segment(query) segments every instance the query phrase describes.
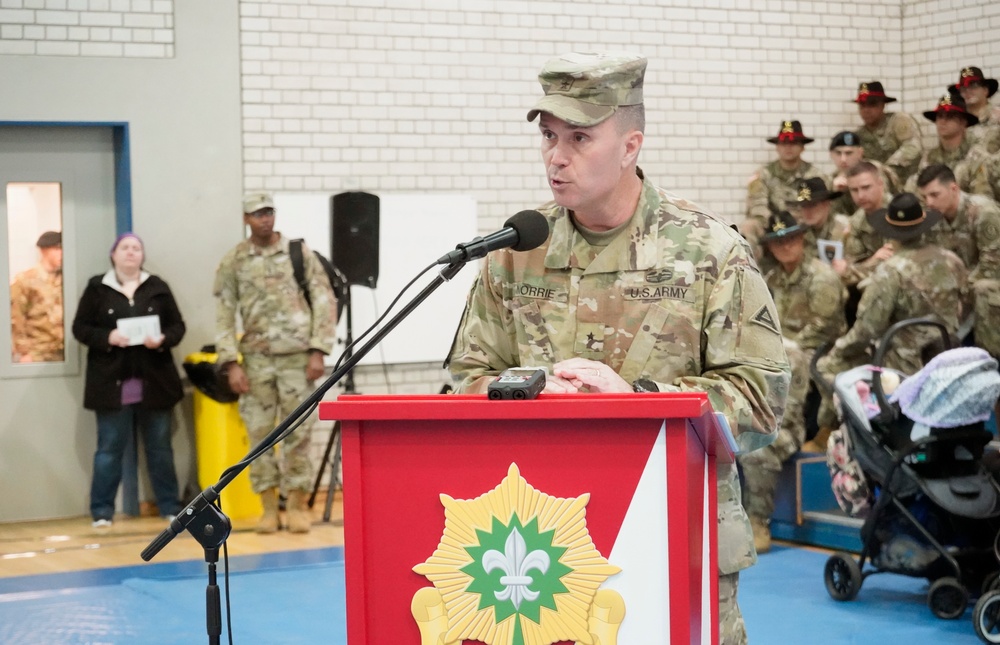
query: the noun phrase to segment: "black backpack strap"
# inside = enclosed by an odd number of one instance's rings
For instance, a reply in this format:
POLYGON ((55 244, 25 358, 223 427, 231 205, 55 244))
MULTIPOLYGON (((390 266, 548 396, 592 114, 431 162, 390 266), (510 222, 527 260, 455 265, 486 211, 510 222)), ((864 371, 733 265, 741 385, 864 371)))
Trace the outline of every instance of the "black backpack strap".
POLYGON ((294 239, 289 241, 289 253, 293 268, 294 277, 307 302, 311 306, 311 299, 305 274, 305 270, 303 252, 303 239, 294 239))

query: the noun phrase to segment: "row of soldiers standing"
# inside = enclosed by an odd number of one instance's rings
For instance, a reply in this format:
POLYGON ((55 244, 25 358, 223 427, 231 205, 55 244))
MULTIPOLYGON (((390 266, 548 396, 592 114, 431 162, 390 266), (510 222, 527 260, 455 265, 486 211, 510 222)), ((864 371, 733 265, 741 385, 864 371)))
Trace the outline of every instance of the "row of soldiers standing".
MULTIPOLYGON (((839 132, 828 146, 837 172, 832 179, 801 158, 805 145, 815 141, 804 135, 800 121, 786 121, 773 139, 778 159, 761 167, 749 183, 746 216, 739 228, 754 250, 776 305, 792 372, 786 413, 775 444, 740 458, 745 478, 743 501, 751 520, 758 552, 770 547, 769 519, 774 510, 774 494, 782 463, 802 446, 806 432, 805 404, 810 388, 810 364, 818 347, 834 343, 817 367, 828 382, 843 370, 871 362, 874 345, 892 324, 909 318, 934 317, 956 338, 971 325, 971 341, 1000 358, 1000 239, 1000 109, 989 103, 999 84, 976 67, 966 67, 936 106, 922 115, 934 123, 939 145, 924 149, 915 117, 902 112, 886 112, 886 105, 895 101, 877 80, 860 84, 856 99, 863 125, 856 131, 839 132)), ((898 334, 886 355, 885 364, 908 375, 918 371, 935 336, 930 329, 912 327, 898 334)), ((828 395, 817 413, 821 437, 838 422, 828 395)))

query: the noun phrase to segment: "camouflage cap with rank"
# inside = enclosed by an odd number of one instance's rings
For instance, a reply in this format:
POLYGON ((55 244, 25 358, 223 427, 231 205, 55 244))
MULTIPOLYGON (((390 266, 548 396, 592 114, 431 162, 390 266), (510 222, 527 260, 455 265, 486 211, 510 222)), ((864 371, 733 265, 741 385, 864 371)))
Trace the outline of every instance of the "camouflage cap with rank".
POLYGON ((527 120, 532 121, 543 111, 572 125, 586 127, 597 125, 612 116, 619 106, 639 105, 643 103, 643 83, 647 60, 641 55, 624 52, 577 53, 573 52, 550 59, 537 76, 545 94, 527 114, 527 120))
POLYGON ((767 228, 761 239, 764 243, 773 242, 792 238, 806 233, 806 228, 798 222, 792 214, 787 211, 782 211, 770 216, 767 223, 767 228))

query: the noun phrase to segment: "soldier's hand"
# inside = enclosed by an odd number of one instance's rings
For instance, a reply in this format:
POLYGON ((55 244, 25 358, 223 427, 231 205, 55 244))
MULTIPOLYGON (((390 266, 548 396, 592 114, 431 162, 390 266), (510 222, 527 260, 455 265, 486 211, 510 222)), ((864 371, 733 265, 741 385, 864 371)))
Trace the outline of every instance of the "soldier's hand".
POLYGON ((875 252, 872 257, 879 261, 883 261, 888 259, 892 257, 894 253, 893 245, 886 243, 875 252))
POLYGON ((847 270, 848 264, 846 260, 841 258, 839 259, 835 259, 831 261, 831 265, 834 270, 839 276, 843 276, 847 270))
POLYGON ((633 392, 632 386, 628 383, 610 367, 597 361, 576 357, 554 364, 552 371, 554 376, 567 382, 577 390, 585 389, 590 392, 633 392))
POLYGON ((845 174, 838 174, 833 180, 832 184, 835 191, 839 191, 844 192, 847 188, 847 180, 845 174))
POLYGON ((249 392, 249 382, 245 372, 239 364, 234 362, 228 368, 227 377, 230 389, 235 393, 241 395, 249 392))
POLYGON ((321 377, 324 373, 323 353, 316 351, 310 351, 308 363, 306 369, 306 376, 308 381, 313 381, 321 377))

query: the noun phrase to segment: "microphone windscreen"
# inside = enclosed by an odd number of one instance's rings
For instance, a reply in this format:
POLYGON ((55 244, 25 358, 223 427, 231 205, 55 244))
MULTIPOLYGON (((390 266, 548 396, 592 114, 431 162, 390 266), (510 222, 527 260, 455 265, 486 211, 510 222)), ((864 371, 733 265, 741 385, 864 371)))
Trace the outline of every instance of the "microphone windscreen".
POLYGON ((518 233, 518 242, 510 247, 513 251, 526 251, 536 248, 546 241, 549 235, 549 227, 546 218, 536 210, 526 210, 517 213, 506 221, 504 226, 512 228, 518 233))

